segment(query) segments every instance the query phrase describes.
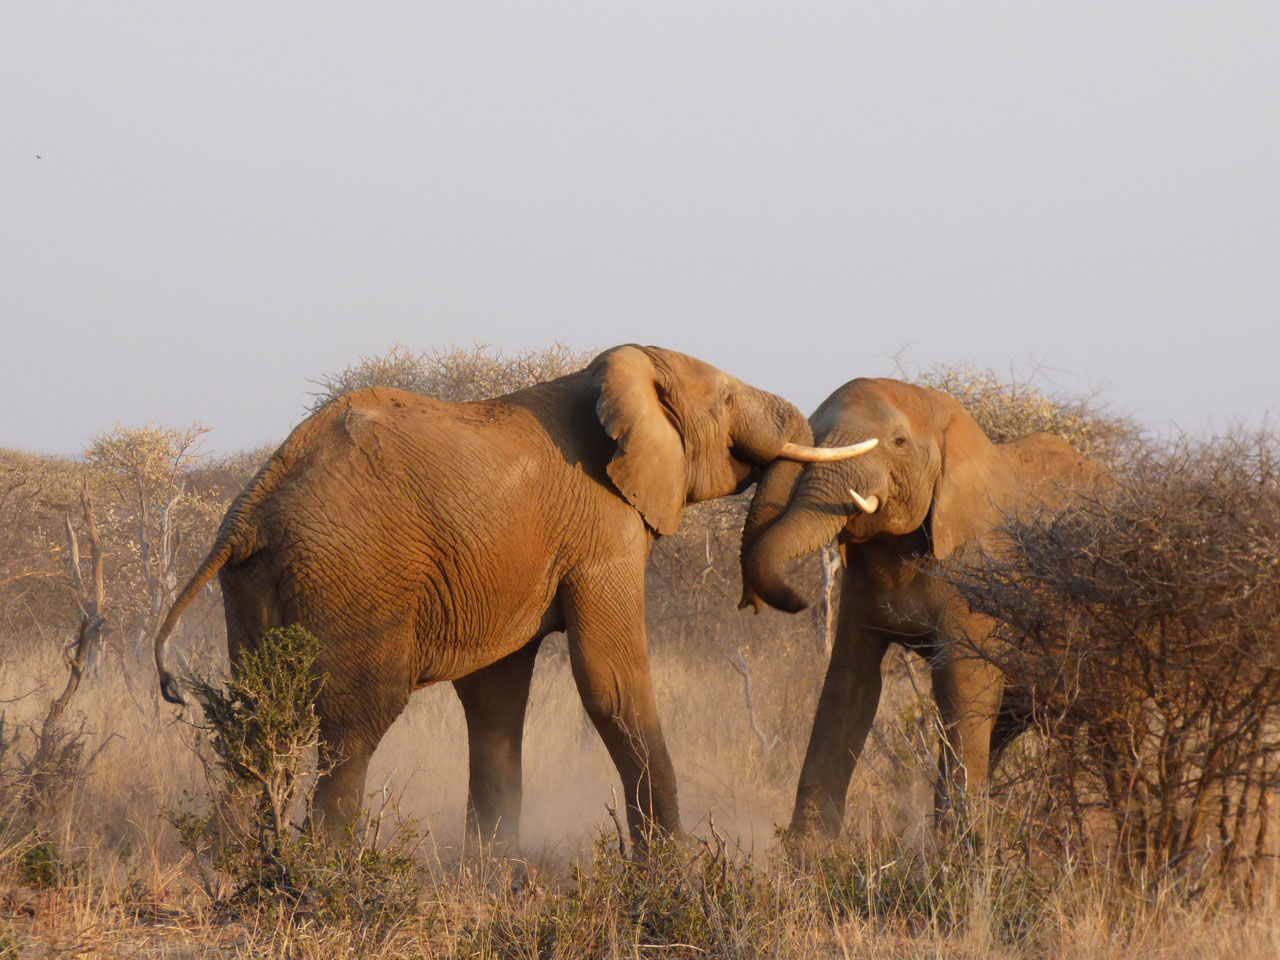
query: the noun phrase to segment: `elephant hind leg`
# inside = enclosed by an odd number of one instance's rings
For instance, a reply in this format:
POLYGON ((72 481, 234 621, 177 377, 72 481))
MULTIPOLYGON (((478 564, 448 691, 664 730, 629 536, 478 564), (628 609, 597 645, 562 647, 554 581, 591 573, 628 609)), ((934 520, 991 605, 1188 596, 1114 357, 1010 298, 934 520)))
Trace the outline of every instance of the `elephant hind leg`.
POLYGON ((315 706, 320 722, 320 759, 325 769, 317 780, 313 805, 313 816, 331 838, 340 841, 359 816, 369 762, 380 740, 405 707, 411 692, 411 671, 406 667, 412 639, 407 631, 387 631, 375 639, 362 638, 359 645, 326 637, 318 667, 326 678, 315 706), (378 650, 384 655, 376 659, 364 657, 358 665, 347 662, 355 659, 351 650, 378 650))
POLYGON ((283 626, 281 611, 274 590, 255 577, 249 564, 224 569, 219 572, 227 634, 228 656, 231 664, 235 665, 246 652, 257 649, 267 630, 283 626))
POLYGON ((467 837, 483 843, 514 843, 518 838, 522 799, 522 737, 528 698, 537 653, 541 642, 540 637, 499 661, 453 682, 467 720, 469 753, 469 780, 467 810, 467 837))
POLYGON ((313 802, 313 819, 333 841, 340 842, 359 816, 368 767, 376 745, 345 736, 345 731, 327 730, 322 723, 321 747, 323 762, 331 765, 317 780, 313 802))

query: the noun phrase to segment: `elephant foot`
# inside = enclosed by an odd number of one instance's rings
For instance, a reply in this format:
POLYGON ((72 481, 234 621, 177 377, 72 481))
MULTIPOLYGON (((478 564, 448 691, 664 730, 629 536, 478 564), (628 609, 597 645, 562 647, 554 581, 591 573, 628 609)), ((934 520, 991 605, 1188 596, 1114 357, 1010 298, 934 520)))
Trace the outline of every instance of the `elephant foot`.
POLYGON ((640 865, 659 867, 674 856, 677 860, 686 858, 690 851, 706 849, 701 841, 681 828, 671 830, 652 824, 638 830, 632 830, 630 843, 618 838, 618 856, 640 865))
POLYGON ((482 832, 469 825, 463 836, 462 853, 463 859, 516 860, 524 853, 517 835, 493 831, 482 832))
POLYGON ((785 860, 795 864, 800 864, 825 858, 837 853, 842 838, 840 833, 817 829, 811 824, 806 823, 798 824, 794 823, 780 834, 780 846, 785 860))
POLYGON ((960 852, 970 856, 978 854, 984 846, 984 837, 990 836, 996 828, 996 811, 986 795, 970 795, 954 794, 947 806, 936 808, 933 815, 933 835, 940 850, 960 852))
POLYGON ((824 792, 803 793, 798 797, 791 822, 786 831, 786 837, 799 842, 820 841, 829 842, 838 838, 843 831, 844 810, 843 803, 838 803, 824 792))

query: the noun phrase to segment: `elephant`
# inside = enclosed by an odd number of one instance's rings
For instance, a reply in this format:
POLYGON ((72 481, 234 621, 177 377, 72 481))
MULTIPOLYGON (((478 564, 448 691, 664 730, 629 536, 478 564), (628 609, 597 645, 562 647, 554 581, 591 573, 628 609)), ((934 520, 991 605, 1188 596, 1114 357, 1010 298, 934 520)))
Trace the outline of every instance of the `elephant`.
POLYGON ((377 744, 417 687, 451 681, 465 711, 469 755, 468 824, 485 840, 516 840, 522 799, 521 752, 525 711, 538 645, 549 633, 565 631, 576 688, 622 780, 629 833, 640 844, 651 828, 667 834, 680 831, 675 777, 656 711, 645 636, 644 569, 654 538, 675 531, 685 505, 740 491, 774 458, 831 455, 814 449, 808 423, 794 406, 694 358, 664 349, 627 344, 604 351, 581 371, 488 401, 450 404, 396 389, 371 387, 338 397, 298 425, 231 504, 207 556, 175 599, 155 638, 156 663, 164 699, 181 703, 178 683, 165 664, 166 643, 183 610, 216 573, 222 589, 231 663, 271 628, 298 622, 320 639, 316 671, 325 677, 316 705, 326 769, 316 787, 312 813, 330 835, 340 835, 359 813, 368 763, 377 744))
POLYGON ((787 581, 786 563, 837 539, 844 566, 836 633, 798 784, 789 837, 801 838, 840 833, 849 783, 876 712, 881 690, 881 661, 890 643, 897 642, 929 659, 933 694, 944 725, 934 812, 939 816, 966 797, 985 793, 991 763, 1031 720, 1028 705, 983 651, 995 623, 969 607, 955 588, 937 575, 939 561, 960 562, 997 554, 1008 545, 1001 526, 1012 511, 1038 503, 1063 505, 1077 491, 1102 483, 1106 472, 1059 437, 1040 433, 1010 443, 994 444, 960 403, 942 392, 889 379, 862 378, 842 385, 809 418, 818 447, 879 439, 876 449, 850 462, 798 464, 778 461, 765 469, 749 509, 742 540, 743 605, 799 612, 807 602, 787 581))

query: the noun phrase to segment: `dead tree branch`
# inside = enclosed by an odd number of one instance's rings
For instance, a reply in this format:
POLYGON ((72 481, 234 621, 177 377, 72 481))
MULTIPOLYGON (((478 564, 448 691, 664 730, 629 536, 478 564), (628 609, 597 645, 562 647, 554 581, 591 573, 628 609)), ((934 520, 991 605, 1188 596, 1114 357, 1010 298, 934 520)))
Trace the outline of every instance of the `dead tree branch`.
POLYGON ((831 653, 836 622, 836 611, 834 601, 835 588, 839 571, 842 565, 840 552, 834 544, 826 544, 821 551, 822 585, 820 597, 819 616, 822 625, 819 651, 824 658, 829 658, 831 653))
POLYGON ((91 588, 87 588, 81 573, 79 541, 69 514, 64 517, 72 585, 81 614, 76 638, 62 656, 70 674, 61 694, 51 702, 41 727, 35 752, 25 767, 32 787, 29 803, 34 804, 53 787, 65 784, 84 756, 83 723, 79 730, 69 731, 61 726, 64 715, 83 678, 87 661, 99 642, 104 620, 101 612, 104 600, 103 561, 100 538, 87 490, 83 485, 80 498, 83 518, 89 541, 91 588))
POLYGON ((744 694, 751 730, 759 742, 764 752, 769 753, 778 742, 778 737, 768 738, 757 722, 753 705, 751 676, 749 667, 744 657, 742 647, 738 647, 736 657, 728 658, 734 669, 742 675, 744 683, 744 694))

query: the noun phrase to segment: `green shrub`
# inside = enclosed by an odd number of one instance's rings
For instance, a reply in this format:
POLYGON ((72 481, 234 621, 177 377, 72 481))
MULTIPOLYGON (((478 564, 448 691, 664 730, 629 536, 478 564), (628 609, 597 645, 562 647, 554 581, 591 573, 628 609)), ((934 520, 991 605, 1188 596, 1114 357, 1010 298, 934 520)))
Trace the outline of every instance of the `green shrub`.
POLYGON ((281 871, 292 839, 289 817, 299 793, 309 754, 318 747, 320 724, 313 707, 323 681, 312 671, 320 649, 317 639, 296 625, 267 632, 256 650, 247 651, 235 666, 225 686, 197 676, 190 683, 202 710, 217 779, 223 796, 225 826, 255 835, 255 866, 262 869, 258 882, 266 884, 271 873, 281 871), (248 823, 226 818, 232 807, 243 807, 235 812, 249 815, 248 823))
POLYGON ((256 649, 245 653, 224 685, 197 676, 189 681, 204 714, 202 756, 215 799, 211 811, 197 815, 190 800, 171 818, 187 848, 200 855, 216 840, 213 865, 235 881, 230 901, 242 905, 270 905, 327 919, 357 920, 381 928, 404 916, 416 903, 417 871, 412 855, 413 831, 405 825, 381 848, 379 833, 366 822, 365 829, 353 831, 345 844, 332 842, 313 828, 303 787, 323 769, 317 755, 320 725, 313 706, 324 681, 314 672, 320 642, 299 625, 268 631, 256 649), (303 824, 294 824, 292 815, 301 813, 303 824))
POLYGON ((48 889, 73 885, 81 879, 83 872, 82 864, 66 856, 56 840, 33 822, 22 816, 0 816, 0 879, 7 879, 19 886, 37 889, 48 889))

